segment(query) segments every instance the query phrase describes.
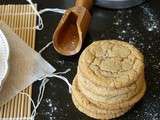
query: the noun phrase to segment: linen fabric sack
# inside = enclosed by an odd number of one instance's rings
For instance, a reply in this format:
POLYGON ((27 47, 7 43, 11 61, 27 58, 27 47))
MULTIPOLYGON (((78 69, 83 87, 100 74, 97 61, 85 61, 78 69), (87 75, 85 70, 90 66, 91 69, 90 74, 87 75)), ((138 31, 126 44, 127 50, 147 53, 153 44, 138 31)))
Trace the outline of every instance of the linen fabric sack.
POLYGON ((42 56, 30 47, 16 34, 3 22, 0 22, 0 28, 6 37, 9 44, 10 50, 9 67, 9 71, 8 76, 4 82, 4 83, 0 92, 0 106, 4 105, 6 103, 14 97, 20 92, 29 86, 35 81, 44 79, 49 75, 50 75, 56 71, 50 64, 41 57, 42 56))

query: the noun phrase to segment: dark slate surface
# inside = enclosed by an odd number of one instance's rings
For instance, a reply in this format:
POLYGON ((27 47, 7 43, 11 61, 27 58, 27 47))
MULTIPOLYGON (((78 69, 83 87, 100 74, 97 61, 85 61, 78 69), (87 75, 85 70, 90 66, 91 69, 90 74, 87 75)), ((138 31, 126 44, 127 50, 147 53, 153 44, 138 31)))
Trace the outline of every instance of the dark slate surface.
MULTIPOLYGON (((136 106, 123 116, 116 120, 160 120, 160 53, 160 0, 153 0, 151 1, 136 7, 128 9, 122 10, 115 10, 105 9, 94 6, 92 10, 93 19, 91 25, 84 43, 83 49, 91 43, 96 40, 105 39, 117 39, 121 40, 126 41, 134 45, 144 54, 145 58, 145 66, 146 64, 145 72, 147 84, 147 91, 144 97, 136 106)), ((47 84, 44 97, 40 106, 38 109, 38 113, 35 120, 92 120, 92 119, 79 112, 74 106, 72 102, 70 94, 68 92, 68 88, 66 84, 62 81, 58 79, 54 78, 47 84)), ((64 57, 58 54, 51 45, 43 54, 43 57, 55 67, 59 71, 63 71, 67 69, 67 68, 71 68, 71 72, 70 72, 65 75, 71 83, 76 73, 78 59, 80 54, 70 57, 64 57)), ((38 51, 45 45, 52 40, 52 35, 61 17, 60 14, 48 12, 42 15, 43 19, 45 23, 45 28, 41 31, 37 31, 36 44, 36 50, 38 51)), ((73 0, 35 0, 38 4, 38 9, 42 9, 48 7, 57 8, 67 8, 73 6, 73 0)), ((33 87, 33 97, 35 100, 38 93, 38 87, 40 83, 36 82, 33 87)), ((6 0, 5 4, 12 3, 25 3, 24 0, 15 0, 10 2, 10 0, 6 0)), ((4 0, 0 2, 4 4, 4 0)))

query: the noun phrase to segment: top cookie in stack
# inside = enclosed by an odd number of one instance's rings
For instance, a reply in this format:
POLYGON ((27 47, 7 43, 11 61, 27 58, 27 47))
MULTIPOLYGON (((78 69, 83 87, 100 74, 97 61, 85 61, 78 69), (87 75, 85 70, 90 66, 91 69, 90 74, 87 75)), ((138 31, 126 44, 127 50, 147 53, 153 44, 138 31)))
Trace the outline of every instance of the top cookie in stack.
POLYGON ((133 46, 125 42, 114 40, 106 40, 100 41, 95 42, 85 49, 81 56, 79 60, 78 71, 72 86, 72 95, 73 101, 77 108, 82 112, 92 117, 99 119, 109 119, 117 117, 123 114, 129 110, 133 105, 141 99, 145 92, 146 88, 144 77, 144 70, 143 55, 133 46), (91 104, 85 105, 84 101, 91 104), (95 109, 90 110, 92 107, 95 109), (106 112, 103 111, 106 110, 106 112))

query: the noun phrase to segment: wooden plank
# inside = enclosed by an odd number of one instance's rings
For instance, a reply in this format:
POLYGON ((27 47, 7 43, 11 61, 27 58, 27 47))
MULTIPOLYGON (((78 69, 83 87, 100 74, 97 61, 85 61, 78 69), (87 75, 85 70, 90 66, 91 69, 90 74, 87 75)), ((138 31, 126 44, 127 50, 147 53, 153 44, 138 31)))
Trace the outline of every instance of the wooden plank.
MULTIPOLYGON (((36 25, 36 16, 30 5, 0 5, 0 20, 4 21, 5 22, 30 46, 33 48, 35 47, 35 40, 36 30, 34 29, 36 25)), ((31 103, 28 98, 24 95, 19 94, 9 102, 7 104, 0 108, 0 119, 3 118, 21 118, 30 117, 31 115, 31 103)), ((28 93, 31 97, 32 93, 32 86, 30 86, 30 87, 22 91, 28 93)))

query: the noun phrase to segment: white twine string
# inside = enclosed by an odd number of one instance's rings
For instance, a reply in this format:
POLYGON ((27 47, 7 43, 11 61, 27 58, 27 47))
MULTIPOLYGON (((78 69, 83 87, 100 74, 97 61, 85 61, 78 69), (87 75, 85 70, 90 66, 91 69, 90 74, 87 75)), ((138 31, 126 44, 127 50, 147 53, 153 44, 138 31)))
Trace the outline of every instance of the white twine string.
MULTIPOLYGON (((69 93, 71 93, 71 85, 67 79, 64 77, 59 75, 62 74, 60 75, 68 73, 68 72, 72 70, 70 69, 65 70, 67 71, 54 73, 53 74, 44 76, 43 78, 42 76, 42 80, 45 76, 45 79, 47 77, 52 78, 50 77, 55 77, 61 79, 68 85, 69 89, 69 93)), ((48 48, 52 43, 52 41, 50 42, 43 47, 39 52, 39 54, 40 54, 48 48)))
POLYGON ((57 13, 64 14, 66 10, 57 8, 45 8, 47 9, 43 9, 39 11, 39 14, 42 14, 46 12, 53 12, 57 13))
POLYGON ((40 54, 52 44, 53 42, 52 41, 50 42, 44 47, 39 51, 40 54))
POLYGON ((45 88, 46 84, 50 81, 49 80, 48 78, 44 78, 42 81, 42 82, 39 88, 39 92, 36 106, 34 108, 31 115, 33 119, 34 118, 35 118, 37 112, 37 108, 38 108, 41 102, 44 95, 45 88))
POLYGON ((26 0, 30 5, 38 17, 38 25, 36 27, 37 30, 42 30, 44 26, 42 18, 38 12, 36 8, 35 8, 33 3, 32 0, 26 0))
POLYGON ((26 0, 30 5, 38 17, 38 24, 35 28, 35 29, 40 30, 41 30, 45 27, 44 26, 43 20, 40 14, 44 13, 45 12, 52 12, 64 14, 65 10, 64 9, 54 8, 49 8, 43 9, 38 12, 33 3, 32 0, 26 0))

